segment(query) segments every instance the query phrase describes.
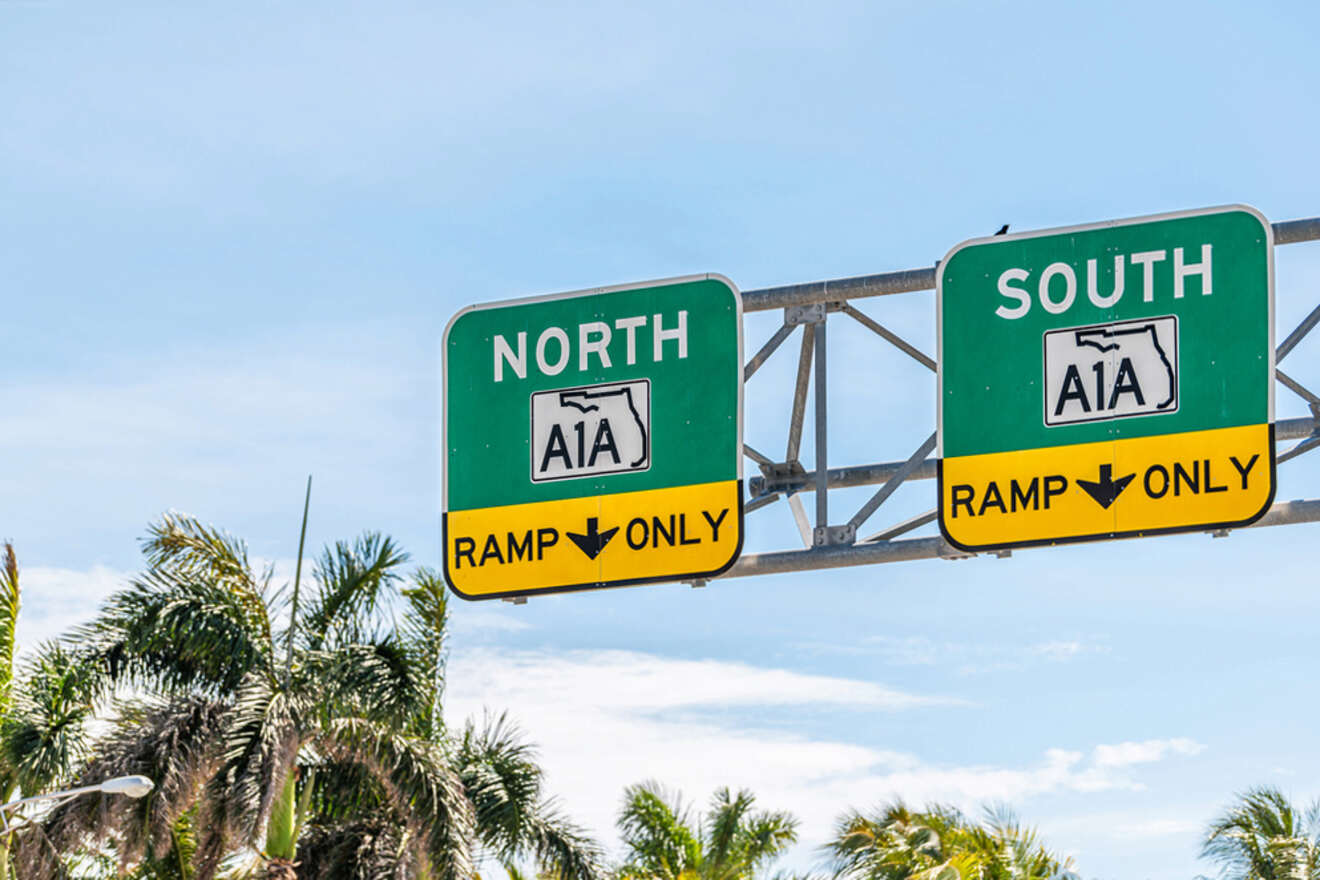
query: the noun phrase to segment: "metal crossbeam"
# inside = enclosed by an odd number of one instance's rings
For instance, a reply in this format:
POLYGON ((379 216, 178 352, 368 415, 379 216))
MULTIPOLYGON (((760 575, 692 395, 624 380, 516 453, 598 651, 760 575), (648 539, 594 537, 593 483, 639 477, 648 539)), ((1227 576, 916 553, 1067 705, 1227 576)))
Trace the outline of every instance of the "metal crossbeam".
MULTIPOLYGON (((931 290, 936 287, 936 267, 914 269, 806 283, 749 290, 742 293, 744 312, 750 312, 822 303, 839 302, 867 297, 931 290)), ((1320 240, 1320 217, 1286 221, 1272 224, 1276 244, 1288 244, 1320 240)))
MULTIPOLYGON (((743 508, 747 513, 785 499, 806 549, 743 555, 723 578, 934 558, 961 559, 976 555, 957 550, 938 536, 894 540, 937 520, 935 509, 910 517, 857 542, 856 530, 883 505, 900 485, 909 480, 930 480, 937 476, 934 433, 906 461, 828 467, 827 326, 829 313, 842 312, 929 370, 938 370, 936 361, 851 304, 850 300, 934 289, 937 271, 932 267, 744 291, 744 312, 785 309, 785 321, 745 366, 745 377, 749 379, 801 324, 803 333, 794 383, 784 461, 776 462, 747 444, 743 451, 763 472, 747 481, 750 499, 743 508), (830 525, 828 490, 880 484, 880 488, 845 525, 830 525), (798 460, 807 411, 807 393, 814 383, 815 468, 807 472, 798 460), (804 492, 816 492, 814 529, 801 496, 804 492)), ((1320 398, 1291 376, 1276 368, 1276 379, 1311 405, 1313 417, 1278 420, 1274 426, 1276 442, 1300 441, 1275 457, 1276 465, 1320 447, 1320 398)), ((1320 521, 1320 499, 1276 503, 1252 528, 1320 521)), ((1320 240, 1320 217, 1272 223, 1276 245, 1320 240)), ((1319 305, 1276 347, 1276 363, 1288 355, 1320 322, 1319 305)))

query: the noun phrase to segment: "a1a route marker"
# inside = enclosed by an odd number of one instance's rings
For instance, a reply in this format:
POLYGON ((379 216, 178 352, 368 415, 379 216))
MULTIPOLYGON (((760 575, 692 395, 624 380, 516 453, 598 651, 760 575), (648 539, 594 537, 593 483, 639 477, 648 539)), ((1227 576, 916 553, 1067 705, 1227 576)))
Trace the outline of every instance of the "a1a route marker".
POLYGON ((732 283, 719 275, 704 275, 477 306, 463 310, 451 320, 444 337, 444 567, 449 586, 466 599, 485 599, 714 576, 733 564, 742 545, 742 323, 740 295, 732 283))
POLYGON ((1252 207, 1232 206, 968 241, 952 249, 938 269, 939 385, 939 522, 945 538, 960 549, 975 550, 1246 525, 1269 509, 1275 490, 1273 455, 1273 246, 1271 225, 1252 207))

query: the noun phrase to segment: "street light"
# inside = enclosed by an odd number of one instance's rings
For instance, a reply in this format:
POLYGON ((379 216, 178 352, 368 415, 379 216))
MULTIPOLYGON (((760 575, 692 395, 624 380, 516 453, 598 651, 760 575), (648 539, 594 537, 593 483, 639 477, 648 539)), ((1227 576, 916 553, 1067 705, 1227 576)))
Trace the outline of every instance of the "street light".
POLYGON ((32 803, 51 800, 60 803, 88 793, 121 794, 131 798, 140 798, 149 793, 154 787, 154 783, 149 778, 139 775, 131 775, 109 779, 97 784, 24 798, 0 805, 0 831, 7 833, 11 830, 10 813, 18 808, 32 803))

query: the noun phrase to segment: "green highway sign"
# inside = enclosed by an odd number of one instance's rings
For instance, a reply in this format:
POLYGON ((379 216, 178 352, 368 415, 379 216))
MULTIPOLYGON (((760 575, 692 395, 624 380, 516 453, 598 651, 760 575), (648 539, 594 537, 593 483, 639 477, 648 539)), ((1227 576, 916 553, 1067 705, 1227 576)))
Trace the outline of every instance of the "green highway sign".
POLYGON ((484 599, 714 576, 734 563, 742 546, 742 320, 740 295, 730 280, 711 274, 475 306, 457 313, 447 326, 443 340, 444 434, 444 568, 449 586, 463 598, 484 599))
POLYGON ((1273 228, 1250 207, 1230 206, 1083 226, 978 239, 955 246, 938 268, 939 392, 939 522, 946 540, 962 549, 979 550, 1249 524, 1268 510, 1275 492, 1273 417, 1273 228))

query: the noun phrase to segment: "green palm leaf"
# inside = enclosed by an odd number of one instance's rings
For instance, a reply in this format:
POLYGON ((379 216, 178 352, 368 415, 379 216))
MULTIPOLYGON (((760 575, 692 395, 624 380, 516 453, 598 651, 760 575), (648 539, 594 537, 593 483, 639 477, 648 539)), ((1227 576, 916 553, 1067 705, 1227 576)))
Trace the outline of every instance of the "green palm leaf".
POLYGON ((1304 812, 1296 807, 1276 788, 1259 786, 1239 795, 1236 803, 1210 824, 1203 839, 1202 856, 1218 863, 1222 877, 1228 880, 1316 880, 1320 877, 1320 801, 1304 812))
POLYGON ((444 684, 444 660, 447 647, 448 619, 448 593, 439 575, 430 569, 422 568, 413 575, 412 586, 402 591, 406 604, 400 629, 403 643, 409 653, 411 664, 416 671, 422 693, 412 726, 413 732, 426 738, 438 738, 444 733, 443 718, 440 707, 444 684))
POLYGON ((67 773, 83 759, 88 745, 87 727, 92 719, 96 700, 100 690, 100 680, 80 659, 58 644, 46 644, 24 667, 22 677, 12 696, 10 709, 0 722, 0 749, 3 753, 4 764, 25 792, 33 793, 45 790, 63 781, 67 773))
POLYGON ((20 604, 19 572, 13 545, 7 541, 3 546, 3 554, 0 558, 0 713, 8 710, 14 671, 15 636, 20 604))
MULTIPOLYGON (((193 810, 205 780, 211 776, 220 760, 214 745, 228 704, 200 697, 162 702, 133 702, 122 705, 118 722, 99 742, 97 754, 70 784, 81 786, 124 775, 145 775, 157 783, 149 796, 137 800, 115 796, 89 795, 68 801, 54 809, 43 823, 44 833, 57 851, 71 853, 87 847, 97 850, 113 848, 121 872, 139 860, 178 860, 179 822, 193 810)), ((34 879, 59 877, 59 865, 39 861, 23 866, 23 875, 34 879)), ((196 847, 195 823, 189 819, 187 837, 189 856, 196 847)))
POLYGON ((465 793, 473 806, 479 838, 483 847, 502 863, 512 863, 530 855, 545 874, 564 880, 596 880, 600 875, 601 852, 582 829, 562 817, 542 793, 543 773, 536 760, 535 749, 506 715, 488 716, 480 727, 471 721, 465 726, 458 750, 457 762, 465 793))
POLYGON ((467 798, 461 780, 437 745, 395 731, 384 725, 360 718, 342 718, 329 722, 322 734, 322 749, 338 761, 351 761, 362 764, 381 785, 392 808, 403 819, 429 859, 439 880, 466 880, 474 871, 472 844, 476 832, 474 810, 467 798))
POLYGON ((194 578, 189 573, 150 571, 133 580, 128 588, 111 596, 94 622, 75 629, 71 641, 97 661, 111 678, 170 693, 187 693, 196 688, 212 694, 232 693, 252 668, 269 669, 273 657, 265 610, 254 610, 249 594, 226 583, 194 578))
POLYGON ((367 628, 387 588, 398 581, 397 570, 409 557, 397 547, 390 538, 376 533, 367 533, 351 543, 341 541, 324 551, 314 570, 317 590, 300 625, 306 645, 315 650, 330 644, 348 644, 368 640, 370 636, 367 628))

